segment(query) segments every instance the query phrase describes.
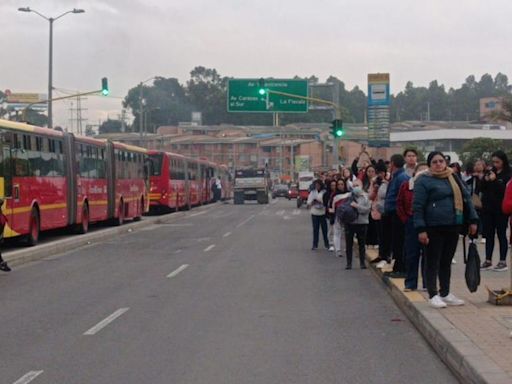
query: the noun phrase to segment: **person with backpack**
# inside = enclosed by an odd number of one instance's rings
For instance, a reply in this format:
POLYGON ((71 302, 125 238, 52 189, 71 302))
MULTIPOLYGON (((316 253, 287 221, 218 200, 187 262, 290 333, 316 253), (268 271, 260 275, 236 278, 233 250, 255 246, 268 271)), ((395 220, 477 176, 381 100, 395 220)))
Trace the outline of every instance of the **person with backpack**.
POLYGON ((319 237, 319 231, 321 227, 325 247, 329 250, 329 243, 327 230, 326 209, 323 198, 325 191, 322 180, 318 179, 314 181, 314 189, 309 194, 307 201, 307 206, 311 213, 313 232, 313 244, 312 249, 313 251, 318 249, 319 237))
MULTIPOLYGON (((2 211, 2 206, 5 200, 1 199, 0 200, 0 244, 3 240, 3 233, 6 225, 8 221, 7 222, 7 218, 5 215, 2 211)), ((1 270, 5 272, 9 272, 12 270, 11 269, 8 265, 3 259, 1 253, 1 249, 0 252, 0 270, 1 270)))
POLYGON ((345 228, 347 263, 345 269, 349 270, 352 269, 352 260, 354 236, 357 237, 359 253, 360 269, 366 269, 365 259, 366 255, 366 237, 369 220, 369 216, 371 205, 367 195, 363 189, 363 182, 358 179, 353 182, 353 187, 351 195, 344 204, 337 209, 340 211, 350 212, 351 207, 353 214, 338 215, 345 228))

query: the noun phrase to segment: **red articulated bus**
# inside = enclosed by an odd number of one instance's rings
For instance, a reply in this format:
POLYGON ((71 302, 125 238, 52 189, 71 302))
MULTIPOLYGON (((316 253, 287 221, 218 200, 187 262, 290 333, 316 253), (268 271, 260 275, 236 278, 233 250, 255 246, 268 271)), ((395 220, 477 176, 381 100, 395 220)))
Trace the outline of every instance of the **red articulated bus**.
POLYGON ((158 212, 172 210, 189 209, 193 206, 209 203, 213 201, 212 185, 219 175, 223 181, 223 192, 226 188, 225 197, 231 196, 227 169, 217 165, 204 159, 192 159, 178 154, 160 151, 150 150, 148 154, 150 165, 149 169, 150 175, 150 190, 149 195, 151 212, 158 212))
POLYGON ((82 137, 76 137, 72 134, 4 120, 0 120, 0 140, 2 147, 0 154, 0 195, 4 197, 3 211, 9 221, 4 231, 4 237, 26 236, 29 245, 37 244, 41 231, 71 226, 83 233, 87 232, 91 222, 112 220, 121 225, 126 218, 139 219, 147 208, 147 174, 145 170, 146 150, 122 144, 82 137))

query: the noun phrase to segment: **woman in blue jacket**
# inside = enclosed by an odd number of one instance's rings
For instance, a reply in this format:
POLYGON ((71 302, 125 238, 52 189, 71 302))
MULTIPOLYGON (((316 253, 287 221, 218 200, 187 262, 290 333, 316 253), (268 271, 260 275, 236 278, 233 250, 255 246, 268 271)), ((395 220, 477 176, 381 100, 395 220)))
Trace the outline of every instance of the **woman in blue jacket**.
POLYGON ((416 180, 414 187, 413 214, 414 218, 414 226, 418 234, 419 241, 425 246, 426 264, 426 284, 430 299, 429 302, 432 307, 443 308, 449 305, 463 305, 464 301, 450 293, 451 263, 456 250, 460 232, 464 223, 470 223, 470 233, 475 236, 477 229, 478 218, 468 191, 462 186, 462 182, 447 165, 445 157, 441 152, 436 151, 429 154, 427 161, 429 169, 416 180), (438 293, 437 282, 439 277, 440 289, 438 293))

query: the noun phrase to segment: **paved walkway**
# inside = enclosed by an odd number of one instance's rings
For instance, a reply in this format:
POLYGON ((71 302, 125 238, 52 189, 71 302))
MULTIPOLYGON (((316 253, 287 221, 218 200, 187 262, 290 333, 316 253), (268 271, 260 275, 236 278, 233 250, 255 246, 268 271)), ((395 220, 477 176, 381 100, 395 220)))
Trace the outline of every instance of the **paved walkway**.
MULTIPOLYGON (((463 378, 463 382, 472 382, 508 384, 512 383, 512 306, 496 306, 488 303, 488 293, 486 286, 495 290, 502 289, 510 286, 510 271, 504 272, 482 271, 482 281, 477 293, 470 293, 466 286, 464 275, 464 265, 461 246, 459 247, 455 258, 457 263, 452 266, 452 279, 451 292, 466 301, 466 305, 459 307, 451 307, 440 310, 436 310, 428 306, 428 293, 422 292, 403 293, 403 279, 383 279, 394 292, 395 299, 409 308, 409 317, 414 316, 412 320, 428 339, 428 327, 432 327, 444 334, 434 340, 429 340, 435 349, 445 355, 445 361, 463 378), (461 354, 453 361, 449 361, 455 357, 449 355, 455 344, 454 355, 461 354), (443 343, 438 339, 444 339, 443 343)), ((484 244, 478 244, 480 256, 484 258, 484 244)), ((368 253, 370 258, 376 257, 375 251, 369 249, 368 253)))

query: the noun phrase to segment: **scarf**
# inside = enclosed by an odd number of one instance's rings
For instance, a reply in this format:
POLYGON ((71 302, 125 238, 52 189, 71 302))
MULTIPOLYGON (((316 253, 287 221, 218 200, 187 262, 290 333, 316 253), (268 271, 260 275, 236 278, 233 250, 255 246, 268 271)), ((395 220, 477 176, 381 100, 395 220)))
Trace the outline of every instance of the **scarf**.
POLYGON ((448 167, 443 171, 439 172, 435 172, 430 169, 427 174, 429 174, 434 177, 440 179, 448 179, 453 192, 454 198, 454 202, 456 218, 456 224, 463 224, 463 209, 464 205, 462 193, 461 189, 455 178, 456 177, 453 173, 452 169, 448 167))

